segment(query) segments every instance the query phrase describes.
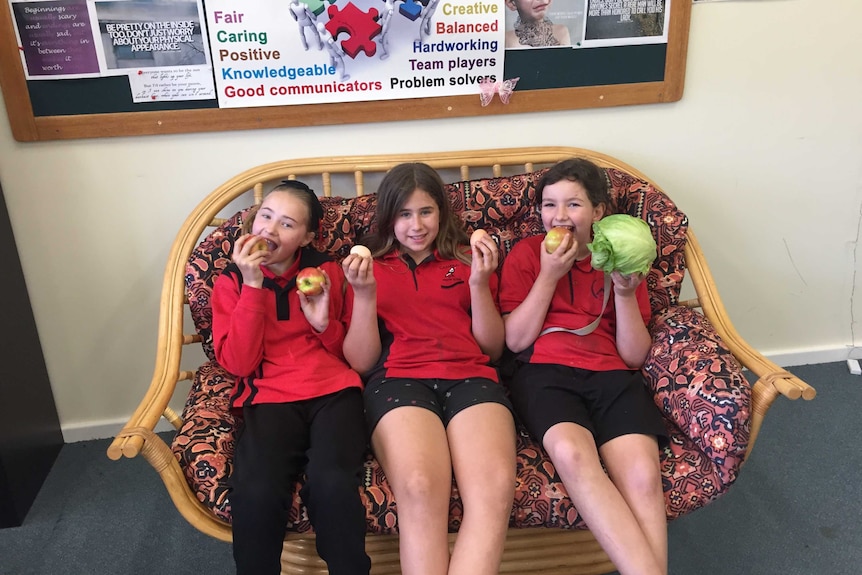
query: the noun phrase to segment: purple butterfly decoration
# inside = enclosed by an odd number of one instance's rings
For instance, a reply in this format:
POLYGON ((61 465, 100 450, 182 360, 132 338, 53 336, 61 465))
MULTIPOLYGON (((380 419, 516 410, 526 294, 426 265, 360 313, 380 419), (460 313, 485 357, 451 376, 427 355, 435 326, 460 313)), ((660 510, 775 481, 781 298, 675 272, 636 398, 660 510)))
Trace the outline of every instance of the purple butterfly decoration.
POLYGON ((502 81, 493 82, 490 78, 486 77, 479 80, 480 96, 481 104, 483 107, 488 105, 493 98, 494 93, 498 93, 503 104, 508 104, 510 98, 519 79, 518 77, 502 81))

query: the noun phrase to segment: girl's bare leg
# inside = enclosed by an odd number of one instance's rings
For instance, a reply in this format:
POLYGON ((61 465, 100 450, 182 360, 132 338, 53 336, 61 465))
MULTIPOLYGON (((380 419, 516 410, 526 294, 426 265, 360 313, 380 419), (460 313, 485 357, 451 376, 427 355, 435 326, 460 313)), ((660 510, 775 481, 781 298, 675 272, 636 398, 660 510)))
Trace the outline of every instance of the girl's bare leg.
POLYGON ((430 411, 419 407, 405 406, 389 411, 379 422, 372 435, 372 444, 375 454, 385 473, 395 496, 397 506, 401 568, 404 575, 446 575, 449 562, 449 552, 447 534, 452 481, 452 470, 446 432, 438 416, 430 411))
POLYGON ((516 451, 514 423, 510 411, 499 403, 484 403, 467 408, 455 415, 448 425, 447 431, 455 476, 464 508, 463 520, 459 530, 449 567, 448 575, 496 575, 499 571, 515 491, 516 451))
POLYGON ((650 544, 628 504, 602 467, 592 434, 587 429, 572 423, 561 423, 549 428, 543 439, 543 443, 574 504, 588 526, 621 575, 665 575, 654 554, 650 544))
POLYGON ((649 543, 655 557, 663 573, 667 573, 668 562, 666 506, 662 485, 657 441, 653 436, 632 434, 616 438, 601 446, 600 453, 611 479, 629 506, 649 543))

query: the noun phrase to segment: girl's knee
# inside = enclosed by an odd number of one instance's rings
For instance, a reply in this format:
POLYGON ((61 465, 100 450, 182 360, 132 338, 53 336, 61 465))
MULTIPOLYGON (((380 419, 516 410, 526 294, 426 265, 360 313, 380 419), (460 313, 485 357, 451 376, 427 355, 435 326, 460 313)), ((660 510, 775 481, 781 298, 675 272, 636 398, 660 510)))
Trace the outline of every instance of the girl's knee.
POLYGON ((594 446, 566 440, 546 441, 545 448, 554 466, 561 472, 571 477, 586 478, 591 476, 605 473, 594 446))

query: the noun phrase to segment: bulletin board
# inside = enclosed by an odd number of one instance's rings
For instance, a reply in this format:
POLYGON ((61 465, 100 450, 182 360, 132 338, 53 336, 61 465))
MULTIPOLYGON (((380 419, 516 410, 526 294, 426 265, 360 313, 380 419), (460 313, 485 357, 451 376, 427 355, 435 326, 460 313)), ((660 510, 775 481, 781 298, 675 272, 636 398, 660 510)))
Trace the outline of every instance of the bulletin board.
POLYGON ((103 77, 28 81, 23 65, 9 2, 0 0, 0 82, 14 138, 20 142, 237 130, 483 116, 672 102, 682 98, 691 7, 691 0, 673 0, 670 4, 666 43, 604 47, 585 50, 539 49, 505 51, 505 78, 520 78, 507 104, 495 100, 483 107, 477 94, 466 95, 236 108, 221 107, 216 99, 188 101, 132 102, 127 81, 120 77, 103 77))

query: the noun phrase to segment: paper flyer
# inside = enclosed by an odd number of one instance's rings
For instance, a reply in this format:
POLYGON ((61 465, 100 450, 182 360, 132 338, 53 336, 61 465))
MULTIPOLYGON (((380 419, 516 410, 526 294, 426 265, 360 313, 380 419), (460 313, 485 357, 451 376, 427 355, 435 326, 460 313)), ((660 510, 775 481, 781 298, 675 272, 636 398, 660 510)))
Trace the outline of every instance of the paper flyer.
POLYGON ((83 0, 58 0, 43 2, 28 1, 24 2, 10 1, 11 12, 15 21, 15 31, 24 62, 25 76, 28 80, 87 77, 99 77, 99 66, 87 9, 87 3, 83 0))
POLYGON ((581 46, 588 47, 619 46, 647 44, 667 43, 667 38, 671 0, 588 0, 583 42, 581 46))
POLYGON ((101 0, 90 3, 92 28, 98 34, 97 51, 103 75, 127 74, 128 70, 207 66, 209 62, 209 54, 206 45, 206 31, 202 7, 199 0, 101 0))
POLYGON ((583 39, 586 7, 586 0, 545 0, 538 2, 531 0, 508 0, 505 2, 506 10, 505 24, 506 30, 506 39, 505 44, 507 49, 558 48, 569 48, 580 46, 583 39))

